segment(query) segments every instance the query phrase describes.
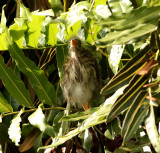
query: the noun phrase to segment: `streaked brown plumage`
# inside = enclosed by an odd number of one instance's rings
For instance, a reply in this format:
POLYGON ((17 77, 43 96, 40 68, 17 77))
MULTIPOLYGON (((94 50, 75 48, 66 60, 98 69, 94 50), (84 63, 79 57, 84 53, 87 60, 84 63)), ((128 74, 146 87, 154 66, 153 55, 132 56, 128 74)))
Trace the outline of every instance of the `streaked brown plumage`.
POLYGON ((100 79, 99 75, 99 71, 98 64, 95 58, 94 57, 88 50, 81 46, 81 41, 77 38, 74 37, 70 39, 69 44, 69 53, 68 57, 67 57, 63 67, 63 71, 64 75, 61 81, 61 87, 63 91, 64 96, 67 100, 72 105, 77 108, 82 108, 87 103, 90 105, 93 100, 95 99, 99 92, 100 79))

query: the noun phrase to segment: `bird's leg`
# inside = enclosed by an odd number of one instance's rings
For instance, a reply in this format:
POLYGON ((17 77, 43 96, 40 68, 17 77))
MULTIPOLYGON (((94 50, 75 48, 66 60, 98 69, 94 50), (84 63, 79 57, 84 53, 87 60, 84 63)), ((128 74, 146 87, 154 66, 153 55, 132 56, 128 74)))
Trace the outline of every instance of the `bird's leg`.
MULTIPOLYGON (((66 115, 67 117, 70 113, 71 104, 70 103, 70 98, 68 96, 67 101, 66 111, 66 115)), ((68 121, 66 121, 66 133, 68 133, 70 128, 70 122, 68 121)))
POLYGON ((86 103, 82 105, 83 108, 86 112, 89 108, 89 103, 87 101, 86 103))

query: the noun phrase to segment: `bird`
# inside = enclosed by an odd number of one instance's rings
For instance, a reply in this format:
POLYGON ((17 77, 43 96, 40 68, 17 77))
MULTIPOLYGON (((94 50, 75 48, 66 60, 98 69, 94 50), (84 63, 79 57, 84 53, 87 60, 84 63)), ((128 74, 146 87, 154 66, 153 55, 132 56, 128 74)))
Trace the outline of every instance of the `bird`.
POLYGON ((95 100, 99 93, 100 89, 100 77, 99 66, 97 61, 91 52, 84 47, 81 40, 77 37, 71 37, 68 44, 68 56, 67 56, 63 66, 63 76, 60 83, 63 93, 64 96, 67 101, 68 108, 72 106, 78 109, 82 109, 87 110, 91 107, 92 102, 95 100))

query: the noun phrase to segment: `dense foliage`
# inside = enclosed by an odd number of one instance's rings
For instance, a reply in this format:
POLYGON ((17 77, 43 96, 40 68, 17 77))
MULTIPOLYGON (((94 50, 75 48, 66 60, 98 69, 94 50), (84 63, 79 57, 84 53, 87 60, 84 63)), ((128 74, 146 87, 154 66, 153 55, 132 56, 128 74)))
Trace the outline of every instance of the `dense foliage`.
MULTIPOLYGON (((21 3, 17 0, 16 16, 11 25, 10 18, 5 16, 6 6, 2 8, 0 28, 0 97, 0 141, 1 145, 0 149, 3 153, 16 152, 43 152, 47 153, 51 152, 88 152, 107 153, 112 152, 116 153, 137 152, 160 152, 159 127, 160 123, 159 98, 160 88, 159 84, 160 80, 159 56, 160 42, 159 36, 160 28, 159 20, 160 16, 160 4, 159 0, 109 0, 111 1, 102 0, 82 1, 72 5, 68 12, 63 12, 63 6, 65 11, 67 10, 66 5, 67 1, 63 0, 64 4, 58 0, 48 1, 51 3, 45 3, 53 9, 48 9, 44 7, 42 11, 30 11, 26 4, 21 3), (60 80, 63 76, 62 67, 68 52, 67 45, 68 39, 73 36, 77 36, 83 41, 85 46, 91 51, 96 58, 101 68, 102 88, 96 104, 87 111, 79 110, 73 108, 69 116, 65 116, 66 104, 63 99, 63 95, 59 83, 60 80), (72 122, 70 129, 66 129, 66 122, 72 122)), ((9 8, 9 2, 6 7, 9 8)))

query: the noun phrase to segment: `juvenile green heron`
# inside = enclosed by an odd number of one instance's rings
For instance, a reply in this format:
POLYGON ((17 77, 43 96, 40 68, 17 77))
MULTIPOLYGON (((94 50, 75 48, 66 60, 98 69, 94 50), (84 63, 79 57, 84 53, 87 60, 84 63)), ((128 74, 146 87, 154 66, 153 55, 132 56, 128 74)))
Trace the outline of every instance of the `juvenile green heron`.
POLYGON ((84 108, 85 110, 89 108, 91 104, 95 99, 99 92, 100 79, 99 75, 99 71, 98 64, 96 60, 92 54, 86 49, 82 46, 81 42, 78 38, 74 37, 73 36, 70 40, 68 45, 69 53, 68 57, 67 57, 63 67, 63 71, 64 75, 61 81, 61 87, 63 91, 64 96, 68 102, 69 108, 71 103, 75 108, 84 108))

